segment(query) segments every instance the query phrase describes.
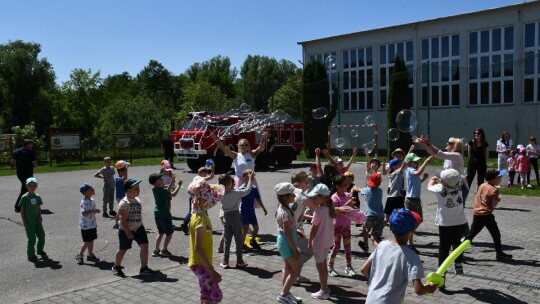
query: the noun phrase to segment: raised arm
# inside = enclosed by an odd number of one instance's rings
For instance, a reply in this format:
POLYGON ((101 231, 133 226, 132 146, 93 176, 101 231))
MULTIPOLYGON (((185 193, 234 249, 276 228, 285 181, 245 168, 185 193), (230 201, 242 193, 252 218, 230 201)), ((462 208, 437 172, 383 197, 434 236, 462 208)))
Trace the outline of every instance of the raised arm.
POLYGON ((352 164, 353 164, 358 151, 357 147, 354 147, 352 151, 352 155, 349 161, 345 167, 347 170, 348 171, 352 164))
POLYGON ((229 149, 218 137, 215 133, 211 132, 210 135, 210 136, 215 142, 218 148, 219 148, 223 151, 225 155, 233 159, 233 160, 237 158, 237 153, 229 149))
POLYGON ((315 151, 317 171, 317 176, 319 177, 323 175, 323 174, 320 157, 321 151, 321 149, 320 148, 316 148, 315 151))
POLYGON ((258 147, 257 148, 252 150, 251 153, 252 153, 254 158, 256 158, 266 147, 269 135, 268 132, 264 132, 262 135, 262 137, 258 147))
POLYGON ((430 143, 429 139, 426 137, 416 137, 416 136, 412 138, 413 142, 418 144, 427 152, 431 155, 433 155, 437 154, 440 149, 430 143))
POLYGON ((333 157, 331 155, 329 150, 327 149, 323 149, 322 151, 323 155, 325 155, 331 164, 335 167, 337 167, 337 163, 333 157))

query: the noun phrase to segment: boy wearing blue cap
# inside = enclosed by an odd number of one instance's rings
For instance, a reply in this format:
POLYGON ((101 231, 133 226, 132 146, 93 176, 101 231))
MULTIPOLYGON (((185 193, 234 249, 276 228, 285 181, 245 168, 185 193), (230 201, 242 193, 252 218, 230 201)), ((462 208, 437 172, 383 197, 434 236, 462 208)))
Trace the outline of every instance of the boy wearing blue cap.
POLYGON ((44 252, 45 238, 45 234, 42 223, 41 209, 42 201, 41 197, 35 192, 38 186, 37 178, 31 177, 26 180, 26 187, 28 192, 21 196, 18 206, 20 209, 23 225, 24 225, 28 241, 27 244, 27 253, 28 261, 36 263, 37 259, 35 248, 37 236, 37 254, 41 256, 43 259, 47 259, 48 255, 44 252))
POLYGON ((115 263, 112 269, 114 276, 125 277, 121 263, 128 249, 130 250, 134 239, 141 249, 140 255, 141 265, 139 275, 153 275, 156 273, 148 267, 148 239, 145 228, 142 221, 142 205, 139 199, 140 190, 139 185, 142 181, 133 179, 127 179, 124 184, 124 188, 126 195, 119 203, 118 211, 119 227, 118 235, 119 241, 119 249, 116 254, 115 263))
POLYGON ((407 242, 416 224, 415 218, 409 210, 402 208, 393 211, 389 218, 390 229, 395 236, 390 240, 382 241, 364 264, 361 269, 362 274, 368 279, 369 289, 365 303, 403 303, 408 282, 413 281, 414 290, 417 295, 422 295, 435 292, 438 287, 431 285, 424 285, 421 280, 424 276, 422 263, 418 255, 411 249, 407 246, 407 242), (393 274, 395 277, 388 277, 388 274, 393 274))
POLYGON ((84 264, 84 252, 88 249, 87 261, 98 262, 101 260, 95 256, 93 252, 94 240, 97 239, 97 223, 95 214, 101 212, 96 206, 94 199, 92 197, 95 193, 94 187, 89 183, 85 183, 80 186, 80 191, 84 196, 80 204, 80 211, 79 224, 83 241, 80 251, 75 260, 80 265, 84 264))

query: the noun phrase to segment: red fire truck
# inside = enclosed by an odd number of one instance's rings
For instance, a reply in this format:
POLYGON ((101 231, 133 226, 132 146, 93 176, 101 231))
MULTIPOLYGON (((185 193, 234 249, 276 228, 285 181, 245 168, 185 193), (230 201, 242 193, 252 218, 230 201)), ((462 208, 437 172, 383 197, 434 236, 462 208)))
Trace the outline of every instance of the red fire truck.
POLYGON ((276 162, 280 165, 290 165, 300 152, 304 145, 303 123, 289 118, 276 122, 266 123, 261 127, 255 128, 244 122, 254 117, 247 114, 230 115, 224 114, 214 114, 210 112, 192 112, 187 115, 182 123, 172 133, 175 154, 181 158, 185 158, 188 166, 191 170, 196 171, 203 166, 208 158, 213 158, 217 172, 226 172, 231 168, 232 160, 223 153, 209 135, 211 131, 216 133, 232 151, 237 151, 237 142, 241 139, 247 139, 252 149, 257 147, 261 139, 263 129, 271 133, 274 139, 274 148, 271 155, 264 153, 259 154, 254 163, 258 166, 272 166, 276 162))

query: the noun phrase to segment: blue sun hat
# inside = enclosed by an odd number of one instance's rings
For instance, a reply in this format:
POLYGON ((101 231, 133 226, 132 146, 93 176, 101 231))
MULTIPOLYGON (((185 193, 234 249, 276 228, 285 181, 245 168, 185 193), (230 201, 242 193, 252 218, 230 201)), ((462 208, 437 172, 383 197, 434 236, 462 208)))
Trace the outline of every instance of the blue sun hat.
POLYGON ((394 209, 389 218, 390 228, 393 233, 398 236, 403 236, 412 231, 415 225, 416 225, 416 221, 412 213, 407 209, 404 208, 394 209))

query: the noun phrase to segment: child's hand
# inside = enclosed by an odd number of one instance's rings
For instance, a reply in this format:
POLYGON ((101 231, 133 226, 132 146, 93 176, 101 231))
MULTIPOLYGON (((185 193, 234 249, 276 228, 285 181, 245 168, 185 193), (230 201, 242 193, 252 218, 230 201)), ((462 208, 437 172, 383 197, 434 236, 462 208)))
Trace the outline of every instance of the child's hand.
POLYGON ((356 148, 355 146, 352 151, 352 155, 356 156, 355 155, 357 154, 358 150, 357 146, 356 148))
POLYGON ((423 175, 423 178, 422 179, 424 180, 428 178, 429 174, 430 173, 425 172, 423 175))
POLYGON ((320 148, 316 148, 315 150, 315 154, 318 156, 320 156, 321 150, 320 148))
POLYGON ((101 212, 100 209, 95 209, 94 213, 95 212, 96 213, 100 213, 101 212))
POLYGON ((330 154, 329 150, 327 149, 323 149, 322 151, 323 155, 327 156, 327 158, 330 154))
POLYGON ((438 178, 435 176, 434 176, 430 179, 436 183, 439 183, 439 178, 438 178))
POLYGON ((370 152, 368 148, 364 148, 364 152, 366 156, 369 155, 370 152))
POLYGON ((265 217, 267 215, 267 211, 266 208, 263 208, 264 213, 265 217))

